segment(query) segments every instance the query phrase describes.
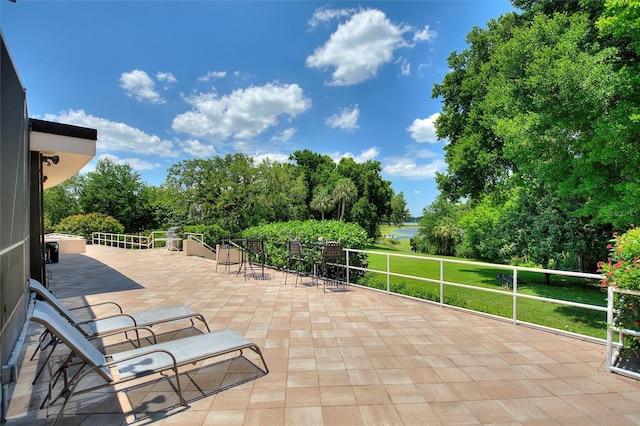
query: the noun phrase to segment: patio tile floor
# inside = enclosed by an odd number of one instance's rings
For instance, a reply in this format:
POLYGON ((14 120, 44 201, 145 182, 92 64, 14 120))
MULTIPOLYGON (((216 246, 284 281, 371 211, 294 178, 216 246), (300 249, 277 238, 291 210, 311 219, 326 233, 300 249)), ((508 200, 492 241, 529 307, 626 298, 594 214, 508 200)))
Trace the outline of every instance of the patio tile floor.
MULTIPOLYGON (((189 407, 181 407, 169 381, 152 376, 133 387, 129 384, 73 397, 64 412, 61 424, 111 425, 124 424, 237 425, 338 425, 511 424, 593 424, 640 425, 640 381, 604 372, 605 346, 417 301, 351 286, 346 291, 326 292, 305 280, 301 286, 284 285, 284 273, 268 269, 264 280, 222 269, 215 273, 215 262, 160 250, 134 251, 88 245, 86 254, 62 255, 59 263, 47 265, 51 290, 70 307, 116 300, 126 312, 183 304, 204 315, 212 329, 232 328, 262 348, 270 374, 220 392, 220 387, 233 384, 255 372, 245 358, 222 358, 196 366, 181 377, 189 407)), ((17 383, 8 386, 8 424, 46 425, 52 422, 61 405, 38 409, 46 394, 46 376, 31 386, 39 360, 29 361, 42 328, 32 323, 21 351, 17 383)), ((183 321, 153 327, 163 340, 201 332, 183 321)), ((110 351, 130 348, 115 337, 100 342, 110 351)), ((246 359, 258 361, 249 350, 246 359)))

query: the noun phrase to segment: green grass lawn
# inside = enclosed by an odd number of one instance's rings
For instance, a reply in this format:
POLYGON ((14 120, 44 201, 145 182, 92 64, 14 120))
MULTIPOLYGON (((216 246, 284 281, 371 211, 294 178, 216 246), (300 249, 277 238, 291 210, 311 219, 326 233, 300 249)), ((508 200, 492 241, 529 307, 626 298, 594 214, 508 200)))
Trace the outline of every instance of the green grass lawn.
MULTIPOLYGON (((444 281, 498 290, 498 293, 462 288, 446 285, 444 289, 444 299, 445 303, 508 318, 513 318, 513 298, 511 290, 504 289, 495 277, 500 273, 511 275, 513 271, 507 266, 488 267, 483 265, 469 265, 444 262, 444 281)), ((606 338, 606 313, 575 307, 564 306, 553 303, 518 298, 517 316, 519 320, 594 337, 606 338)), ((545 284, 545 274, 530 272, 518 272, 518 293, 599 306, 606 306, 606 291, 602 289, 597 281, 571 277, 551 276, 551 284, 545 284)), ((440 279, 440 260, 425 260, 391 257, 390 264, 390 272, 436 280, 440 279)), ((391 277, 391 291, 434 301, 440 301, 440 284, 399 277, 391 277)), ((377 244, 369 249, 378 251, 381 255, 368 255, 369 268, 386 272, 387 264, 387 253, 408 254, 424 257, 448 258, 414 253, 402 249, 396 245, 377 244)), ((371 287, 386 289, 386 274, 368 273, 362 282, 371 287)))

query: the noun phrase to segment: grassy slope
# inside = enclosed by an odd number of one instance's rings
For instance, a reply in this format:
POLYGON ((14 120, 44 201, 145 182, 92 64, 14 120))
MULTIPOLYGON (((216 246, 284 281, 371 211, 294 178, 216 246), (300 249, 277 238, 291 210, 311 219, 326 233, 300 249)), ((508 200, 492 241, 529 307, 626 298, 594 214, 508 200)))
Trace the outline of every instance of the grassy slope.
MULTIPOLYGON (((606 313, 577 308, 550 303, 519 299, 518 304, 518 319, 525 321, 596 337, 604 338, 606 331, 606 313)), ((518 274, 519 282, 518 289, 520 293, 599 306, 606 306, 606 294, 596 282, 556 276, 551 277, 551 285, 544 284, 544 274, 523 272, 518 274)), ((453 304, 475 310, 511 318, 513 309, 513 299, 509 291, 503 290, 505 295, 446 286, 444 292, 447 303, 453 304)), ((509 267, 479 267, 449 263, 445 263, 444 280, 498 290, 502 290, 501 284, 495 279, 498 273, 512 274, 509 267)), ((401 258, 391 258, 390 268, 392 272, 438 280, 440 276, 440 262, 401 258)), ((416 294, 425 298, 439 299, 439 284, 397 277, 391 277, 392 289, 407 294, 416 294)), ((411 252, 407 240, 401 240, 401 244, 378 243, 370 248, 382 254, 369 256, 369 267, 378 270, 386 270, 387 261, 385 253, 408 254, 419 256, 428 256, 411 252)), ((370 278, 384 286, 387 278, 380 274, 371 274, 370 278)), ((396 227, 381 229, 382 234, 391 233, 396 227)))

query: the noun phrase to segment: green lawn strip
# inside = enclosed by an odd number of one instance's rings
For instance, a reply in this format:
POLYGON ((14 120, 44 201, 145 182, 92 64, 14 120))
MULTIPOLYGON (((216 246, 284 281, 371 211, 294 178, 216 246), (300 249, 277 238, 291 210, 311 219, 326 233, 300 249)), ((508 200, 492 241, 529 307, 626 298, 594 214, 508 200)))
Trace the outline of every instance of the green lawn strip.
MULTIPOLYGON (((513 315, 513 299, 511 290, 503 289, 501 284, 496 278, 498 273, 511 275, 512 271, 508 266, 496 268, 444 262, 444 281, 498 290, 505 293, 501 294, 446 285, 444 289, 445 303, 511 319, 513 315)), ((606 313, 576 307, 564 306, 553 303, 519 298, 517 307, 518 311, 518 320, 595 337, 604 338, 606 333, 606 313)), ((571 277, 552 276, 550 285, 545 284, 544 274, 531 272, 519 272, 518 277, 518 293, 599 306, 606 306, 606 294, 595 282, 571 277)), ((391 272, 436 280, 440 280, 440 261, 393 257, 389 260, 391 272)), ((440 284, 402 277, 391 276, 391 291, 427 300, 440 301, 440 284)), ((401 252, 385 248, 381 250, 375 247, 381 253, 368 255, 369 268, 385 272, 387 268, 387 257, 384 252, 401 252)), ((366 285, 386 290, 387 286, 386 274, 367 273, 366 278, 366 285)), ((427 255, 405 253, 414 256, 426 257, 427 255)))

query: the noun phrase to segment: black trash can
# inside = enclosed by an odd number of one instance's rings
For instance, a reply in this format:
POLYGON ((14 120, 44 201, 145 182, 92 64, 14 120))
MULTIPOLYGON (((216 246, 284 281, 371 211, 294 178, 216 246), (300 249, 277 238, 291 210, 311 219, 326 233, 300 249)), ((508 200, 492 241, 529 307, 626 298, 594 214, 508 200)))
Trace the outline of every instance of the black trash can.
POLYGON ((46 263, 58 263, 59 259, 59 243, 57 242, 45 242, 45 251, 46 263))

